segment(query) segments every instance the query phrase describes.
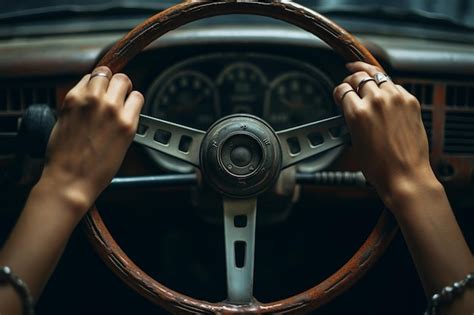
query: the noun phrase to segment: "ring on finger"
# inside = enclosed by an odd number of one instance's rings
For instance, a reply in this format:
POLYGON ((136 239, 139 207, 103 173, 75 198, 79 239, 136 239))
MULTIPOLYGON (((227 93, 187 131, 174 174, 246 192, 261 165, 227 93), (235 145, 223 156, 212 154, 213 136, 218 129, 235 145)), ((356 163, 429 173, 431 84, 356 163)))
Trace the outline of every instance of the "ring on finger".
POLYGON ((349 93, 354 92, 354 93, 357 92, 353 89, 348 89, 350 90, 345 91, 342 95, 340 99, 341 104, 342 103, 344 99, 349 93))
POLYGON ((104 72, 95 72, 97 73, 93 73, 90 78, 90 80, 91 80, 96 77, 104 77, 108 79, 109 80, 110 80, 109 76, 110 75, 104 72))
POLYGON ((376 80, 374 78, 368 77, 369 78, 365 78, 361 80, 357 86, 356 93, 359 94, 359 93, 363 87, 363 86, 369 82, 375 82, 376 84, 376 80))
POLYGON ((387 75, 381 72, 379 72, 374 75, 374 79, 377 85, 379 86, 384 83, 392 80, 391 79, 388 75, 387 75))

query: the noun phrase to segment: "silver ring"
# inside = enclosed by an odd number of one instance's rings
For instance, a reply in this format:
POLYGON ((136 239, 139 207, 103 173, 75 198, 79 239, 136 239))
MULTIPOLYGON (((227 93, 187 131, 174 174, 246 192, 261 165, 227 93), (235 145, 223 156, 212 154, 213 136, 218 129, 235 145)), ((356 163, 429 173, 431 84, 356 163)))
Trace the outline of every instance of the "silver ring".
POLYGON ((109 75, 106 73, 102 72, 99 72, 92 74, 90 78, 91 81, 94 77, 104 77, 108 79, 109 79, 109 75))
POLYGON ((344 99, 347 95, 348 94, 351 92, 355 92, 353 93, 357 92, 353 89, 351 89, 349 90, 344 92, 341 97, 340 99, 340 103, 342 103, 344 99))
POLYGON ((382 84, 391 80, 389 76, 383 73, 379 72, 374 75, 374 79, 377 85, 380 86, 382 84))
POLYGON ((371 82, 371 81, 376 83, 375 79, 370 77, 366 78, 365 78, 360 81, 357 87, 356 92, 358 95, 359 93, 362 88, 366 83, 371 82))

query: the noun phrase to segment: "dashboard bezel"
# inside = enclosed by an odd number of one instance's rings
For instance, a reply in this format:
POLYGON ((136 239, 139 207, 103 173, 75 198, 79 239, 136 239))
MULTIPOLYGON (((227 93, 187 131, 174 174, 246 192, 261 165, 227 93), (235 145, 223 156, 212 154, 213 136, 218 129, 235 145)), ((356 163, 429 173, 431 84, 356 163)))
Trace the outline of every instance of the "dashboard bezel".
MULTIPOLYGON (((250 64, 255 65, 259 63, 254 61, 260 59, 272 60, 277 64, 284 63, 288 66, 295 67, 290 71, 282 71, 270 78, 263 70, 261 66, 257 66, 258 70, 262 72, 267 81, 266 90, 263 97, 262 112, 269 106, 271 95, 271 88, 277 80, 286 74, 291 73, 291 74, 298 73, 313 76, 322 87, 328 95, 332 95, 332 91, 335 85, 329 76, 315 65, 303 60, 277 54, 273 54, 257 52, 226 52, 209 53, 201 55, 197 57, 188 57, 177 62, 167 68, 154 79, 148 88, 146 94, 146 101, 143 112, 146 114, 153 115, 153 111, 152 107, 155 102, 155 98, 160 94, 161 87, 166 85, 168 80, 183 71, 193 71, 197 72, 192 66, 200 63, 208 62, 214 59, 225 59, 232 60, 225 65, 214 79, 206 73, 199 72, 210 79, 214 84, 216 90, 218 90, 222 75, 228 68, 238 64, 250 64)), ((166 172, 189 173, 196 171, 194 167, 148 148, 144 148, 144 150, 157 166, 166 172)), ((299 172, 309 173, 318 171, 326 168, 338 158, 344 149, 344 147, 340 147, 325 153, 311 160, 300 163, 296 167, 299 172)), ((331 104, 334 108, 334 115, 338 115, 339 109, 330 97, 331 104)), ((220 99, 218 96, 218 103, 220 99)))

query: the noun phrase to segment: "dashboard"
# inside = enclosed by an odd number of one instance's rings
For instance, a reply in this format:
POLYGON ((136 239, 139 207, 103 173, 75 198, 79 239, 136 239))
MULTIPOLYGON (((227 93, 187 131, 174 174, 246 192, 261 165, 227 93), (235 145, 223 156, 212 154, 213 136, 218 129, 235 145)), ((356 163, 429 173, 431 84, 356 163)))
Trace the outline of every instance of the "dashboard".
MULTIPOLYGON (((205 131, 216 121, 228 115, 240 113, 252 114, 263 118, 277 131, 286 129, 338 115, 338 109, 333 100, 332 95, 334 84, 326 74, 315 66, 297 59, 270 54, 256 53, 230 53, 210 54, 186 59, 166 69, 153 82, 147 92, 145 110, 148 115, 205 131)), ((193 168, 184 163, 152 150, 147 150, 156 163, 166 170, 178 172, 191 172, 193 168)), ((318 170, 326 166, 336 157, 341 150, 336 150, 302 163, 298 168, 307 172, 318 170)))
MULTIPOLYGON (((343 60, 319 39, 301 30, 278 25, 263 27, 258 25, 220 26, 197 25, 178 30, 153 43, 123 70, 131 77, 135 87, 146 96, 145 114, 204 130, 221 117, 237 112, 249 113, 262 117, 277 131, 338 114, 338 109, 332 99, 332 88, 347 75, 343 60)), ((423 41, 413 38, 361 34, 360 38, 396 82, 403 85, 420 100, 425 127, 430 140, 432 165, 438 176, 455 195, 472 185, 474 165, 472 135, 474 123, 474 83, 472 79, 473 49, 471 44, 428 40, 423 41)), ((24 110, 32 103, 47 103, 56 108, 60 106, 65 95, 81 76, 91 70, 105 51, 124 34, 102 33, 30 38, 6 39, 0 41, 0 142, 0 164, 8 166, 13 160, 18 123, 24 110)), ((193 168, 161 154, 132 148, 136 153, 126 160, 121 174, 129 175, 157 173, 194 172, 193 168)), ((320 170, 357 171, 349 148, 341 148, 295 166, 299 172, 316 172, 320 170)))
MULTIPOLYGON (((249 113, 264 118, 277 131, 339 114, 332 98, 332 88, 347 75, 343 60, 318 39, 308 33, 284 26, 246 25, 199 25, 177 30, 152 44, 125 68, 135 87, 146 96, 145 114, 204 130, 220 118, 233 113, 249 113)), ((351 249, 358 248, 377 218, 381 206, 372 188, 364 186, 296 185, 293 177, 305 172, 307 177, 325 174, 319 170, 342 173, 359 171, 351 147, 346 146, 297 165, 291 174, 259 201, 259 225, 256 294, 263 301, 272 301, 306 289, 327 276, 326 272, 344 260, 351 249)), ((220 199, 200 183, 192 187, 136 187, 127 192, 112 191, 102 197, 99 209, 119 242, 146 269, 171 288, 203 299, 221 301, 225 285, 223 255, 222 231, 220 199)), ((473 44, 395 36, 369 35, 360 31, 358 36, 382 64, 395 81, 417 96, 422 104, 423 121, 430 140, 430 155, 433 168, 446 189, 468 242, 473 245, 474 173, 474 49, 473 44)), ((15 151, 18 123, 24 110, 32 103, 46 103, 58 109, 65 95, 84 73, 88 73, 107 49, 123 36, 122 31, 0 39, 0 200, 3 205, 0 231, 4 240, 20 212, 34 176, 42 171, 38 162, 18 158, 15 151)), ((67 308, 72 314, 90 313, 92 304, 98 313, 161 314, 114 279, 79 234, 66 253, 64 262, 39 305, 42 314, 55 314, 67 308), (84 292, 88 292, 88 302, 74 309, 70 308, 84 292), (77 268, 87 269, 92 277, 82 277, 77 268), (65 295, 64 287, 71 288, 65 295)), ((347 293, 322 313, 346 313, 358 310, 367 314, 387 313, 386 305, 394 305, 392 314, 407 314, 406 304, 420 314, 424 307, 424 295, 405 245, 399 236, 387 253, 388 257, 364 279, 361 288, 347 293), (391 283, 390 291, 380 290, 386 283, 391 283), (396 303, 401 298, 407 303, 396 303)), ((132 145, 118 176, 135 176, 195 172, 192 167, 156 152, 132 145)))

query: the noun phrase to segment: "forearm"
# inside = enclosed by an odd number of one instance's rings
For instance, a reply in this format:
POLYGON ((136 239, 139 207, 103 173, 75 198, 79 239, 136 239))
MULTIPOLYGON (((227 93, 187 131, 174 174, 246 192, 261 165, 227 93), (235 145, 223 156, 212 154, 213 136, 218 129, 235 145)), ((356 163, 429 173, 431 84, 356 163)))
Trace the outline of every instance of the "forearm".
MULTIPOLYGON (((81 208, 85 207, 86 203, 72 191, 67 191, 64 187, 60 189, 54 186, 52 182, 43 179, 32 190, 22 213, 16 225, 0 254, 0 265, 7 265, 27 284, 34 299, 38 298, 57 263, 71 234, 79 221, 81 216, 81 208)), ((4 287, 0 291, 0 313, 11 314, 17 314, 20 310, 19 300, 12 288, 4 287)))
MULTIPOLYGON (((457 223, 442 185, 434 178, 429 177, 419 182, 414 182, 394 194, 396 201, 391 202, 392 210, 397 219, 414 261, 427 296, 429 297, 438 292, 444 287, 462 279, 469 273, 474 271, 474 262, 472 254, 457 223)), ((445 308, 439 308, 449 314, 469 314, 474 311, 474 294, 473 290, 467 290, 461 298, 456 298, 450 306, 445 308)))

